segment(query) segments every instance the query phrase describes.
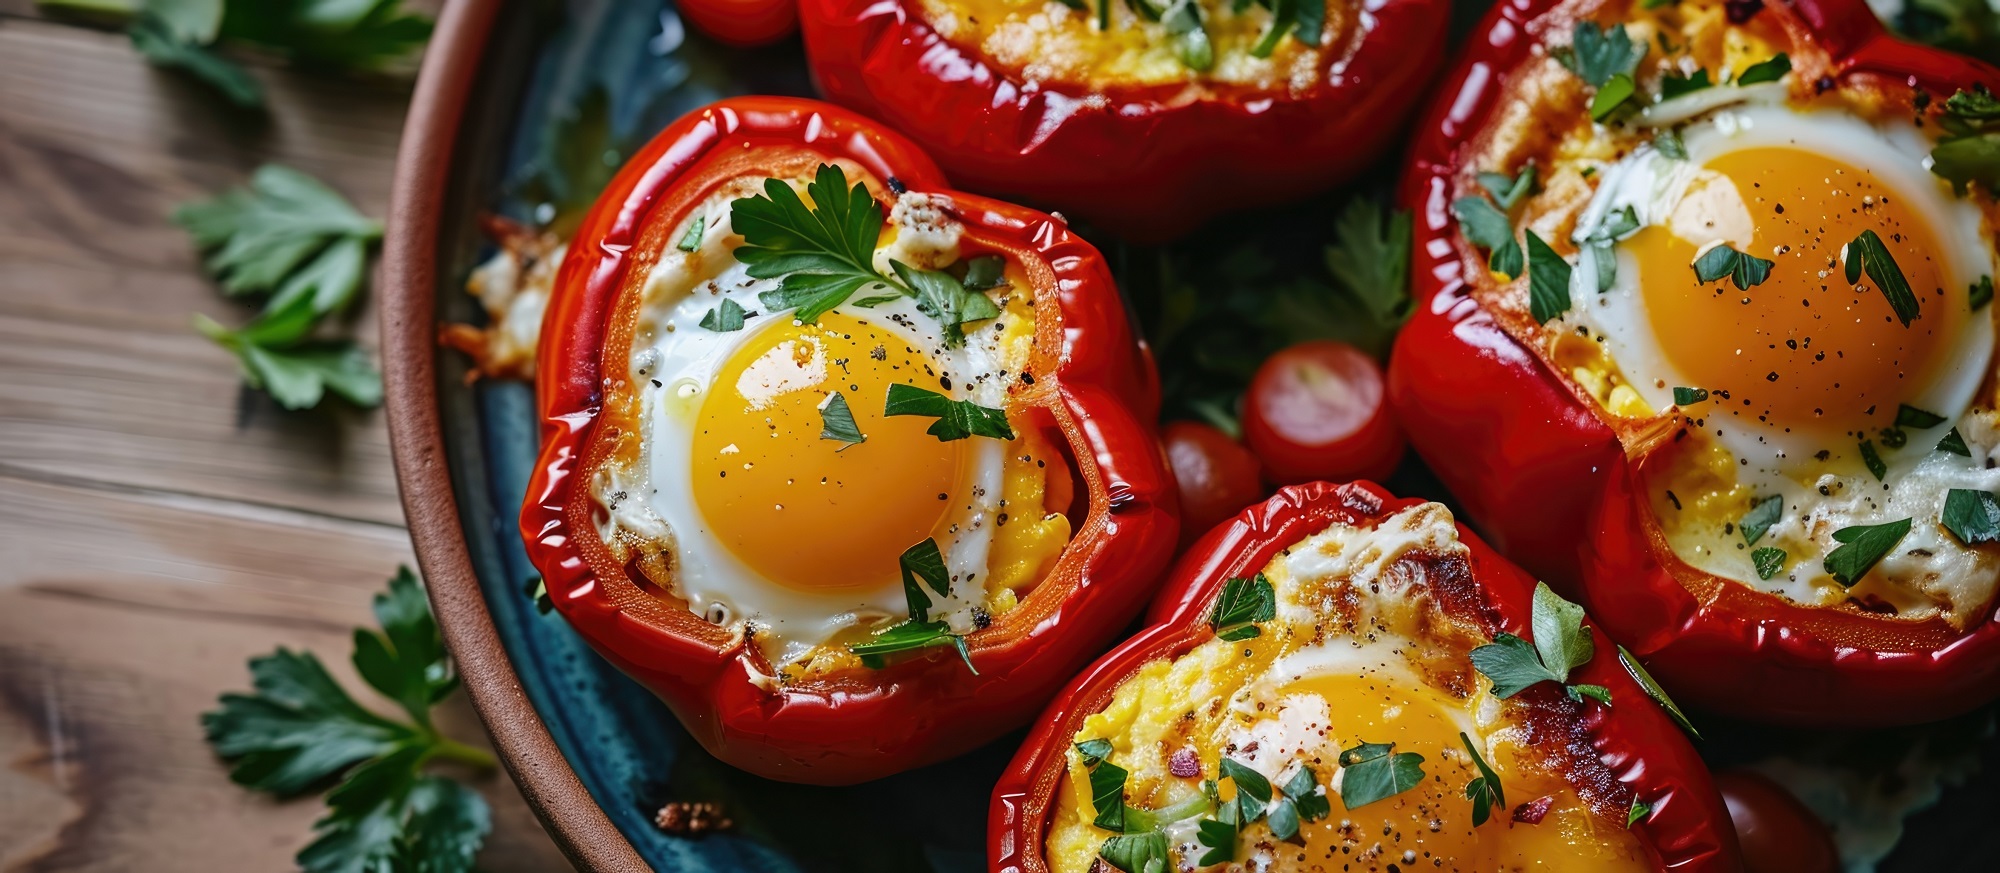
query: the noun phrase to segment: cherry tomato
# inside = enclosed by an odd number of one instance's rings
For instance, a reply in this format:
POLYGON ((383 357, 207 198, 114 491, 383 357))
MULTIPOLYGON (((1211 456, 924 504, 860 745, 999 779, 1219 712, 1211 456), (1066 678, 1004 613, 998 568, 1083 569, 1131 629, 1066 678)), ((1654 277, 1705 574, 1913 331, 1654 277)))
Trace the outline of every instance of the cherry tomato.
POLYGON ((1288 347, 1266 360, 1255 375, 1245 400, 1244 431, 1246 445, 1262 460, 1265 476, 1282 485, 1323 479, 1338 482, 1362 479, 1380 480, 1393 472, 1405 451, 1405 438, 1386 406, 1384 375, 1375 359, 1348 344, 1331 341, 1310 341, 1288 347))
POLYGON ((1189 421, 1171 422, 1163 428, 1162 437, 1171 467, 1177 481, 1182 513, 1180 546, 1184 548, 1214 527, 1265 496, 1257 457, 1222 431, 1210 425, 1189 421))
POLYGON ((678 5, 679 12, 701 32, 716 40, 733 46, 750 47, 772 43, 789 35, 798 25, 798 12, 796 0, 683 0, 678 5))
POLYGON ((1840 869, 1837 852, 1827 827, 1786 789, 1761 774, 1745 770, 1732 770, 1715 773, 1714 782, 1722 795, 1739 838, 1745 873, 1836 873, 1840 869))

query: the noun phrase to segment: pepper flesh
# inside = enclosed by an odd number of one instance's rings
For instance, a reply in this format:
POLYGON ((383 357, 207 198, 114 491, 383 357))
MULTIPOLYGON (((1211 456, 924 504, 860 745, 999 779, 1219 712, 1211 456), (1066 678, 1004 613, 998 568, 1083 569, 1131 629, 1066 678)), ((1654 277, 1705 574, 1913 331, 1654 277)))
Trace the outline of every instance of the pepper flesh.
MULTIPOLYGON (((1420 121, 1399 196, 1416 217, 1412 270, 1415 314, 1400 336, 1389 367, 1389 395, 1415 447, 1477 525, 1501 550, 1582 604, 1609 634, 1641 657, 1657 679, 1684 702, 1748 718, 1823 727, 1920 723, 1966 711, 2000 695, 2000 621, 1984 616, 1962 635, 1940 621, 1910 622, 1847 609, 1802 606, 1689 567, 1668 549, 1625 449, 1611 428, 1471 294, 1467 271, 1485 263, 1467 254, 1450 208, 1464 145, 1496 115, 1509 73, 1531 59, 1542 34, 1566 29, 1568 10, 1551 0, 1496 5, 1467 54, 1420 121)), ((1762 7, 1799 43, 1826 52, 1831 78, 1866 89, 1919 88, 1941 99, 1960 88, 2000 79, 2000 72, 1968 58, 1895 40, 1862 0, 1799 0, 1762 7)))
MULTIPOLYGON (((1043 714, 998 783, 989 812, 989 868, 996 873, 1025 873, 1049 870, 1043 847, 1071 742, 1087 717, 1102 710, 1122 683, 1150 662, 1178 657, 1214 636, 1208 620, 1228 578, 1254 575, 1287 548, 1336 523, 1364 525, 1421 502, 1395 498, 1373 483, 1335 484, 1318 482, 1283 488, 1270 500, 1252 507, 1207 534, 1183 555, 1148 612, 1146 628, 1084 670, 1043 714)), ((1567 727, 1576 742, 1585 742, 1622 786, 1653 805, 1650 815, 1634 827, 1657 869, 1689 873, 1732 873, 1741 869, 1734 832, 1704 764, 1677 727, 1659 707, 1641 702, 1647 694, 1619 663, 1609 639, 1592 629, 1599 654, 1572 674, 1576 682, 1604 685, 1621 704, 1611 708, 1593 706, 1567 727)), ((1486 632, 1527 635, 1535 581, 1461 526, 1458 534, 1469 550, 1475 603, 1465 605, 1486 632)), ((1561 694, 1546 685, 1521 694, 1561 694)))
POLYGON ((1104 259, 1058 220, 1039 212, 950 190, 936 166, 911 143, 854 114, 813 100, 735 97, 698 110, 665 129, 620 172, 581 223, 550 303, 537 365, 543 446, 520 521, 523 537, 557 610, 600 654, 662 698, 701 744, 722 760, 761 776, 817 784, 845 784, 876 778, 962 753, 1020 724, 1139 610, 1174 549, 1178 518, 1175 490, 1155 433, 1159 389, 1151 357, 1133 333, 1104 259), (732 178, 837 159, 852 162, 884 184, 947 199, 969 242, 1019 260, 1037 289, 1039 329, 1031 387, 1020 402, 1039 405, 1063 431, 1089 494, 1088 513, 1053 568, 1019 606, 966 637, 976 676, 948 646, 868 671, 774 685, 754 644, 639 586, 606 554, 592 519, 591 472, 616 434, 603 434, 607 343, 619 330, 620 303, 643 278, 644 246, 670 245, 658 227, 673 227, 716 186, 732 178))
POLYGON ((1134 240, 1157 241, 1184 235, 1217 213, 1296 200, 1355 177, 1397 140, 1416 98, 1441 66, 1451 5, 1445 0, 1393 0, 1369 5, 1362 32, 1330 37, 1317 81, 1300 90, 1263 90, 1240 86, 1183 83, 1102 88, 1030 80, 996 67, 976 50, 951 43, 928 25, 923 0, 801 0, 801 26, 814 76, 827 98, 901 129, 940 158, 951 178, 963 186, 1048 205, 1134 240))

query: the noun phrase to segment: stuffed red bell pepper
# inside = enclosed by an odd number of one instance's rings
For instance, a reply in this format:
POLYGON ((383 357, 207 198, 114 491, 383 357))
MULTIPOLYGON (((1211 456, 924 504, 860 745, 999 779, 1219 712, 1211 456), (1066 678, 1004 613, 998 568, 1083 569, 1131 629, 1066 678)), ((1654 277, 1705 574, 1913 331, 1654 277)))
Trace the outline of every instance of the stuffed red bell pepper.
POLYGON ((1499 548, 1570 593, 1684 699, 1736 715, 1816 725, 1915 723, 1970 709, 2000 693, 2000 552, 1992 285, 2000 106, 1982 84, 2000 81, 1991 67, 1892 39, 1861 0, 1557 3, 1538 0, 1496 7, 1477 46, 1422 122, 1402 194, 1418 218, 1414 317, 1392 356, 1390 396, 1415 446, 1499 548))
POLYGON ((1157 379, 1099 254, 1049 215, 949 190, 937 168, 909 142, 835 106, 797 99, 740 98, 719 102, 670 125, 621 172, 580 225, 551 299, 537 366, 544 447, 521 529, 557 610, 603 655, 663 698, 702 744, 724 761, 769 778, 832 784, 870 779, 963 752, 1024 721, 1144 603, 1177 539, 1174 492, 1155 434, 1157 379))
POLYGON ((828 98, 886 122, 925 146, 962 187, 1028 199, 1133 238, 1155 240, 1181 235, 1221 211, 1292 201, 1353 177, 1395 140, 1422 89, 1439 67, 1451 5, 1443 0, 1255 0, 1033 0, 801 0, 800 15, 807 52, 818 83, 828 98))
POLYGON ((989 852, 995 873, 1233 869, 1266 870, 1443 870, 1734 871, 1740 869, 1734 832, 1706 769, 1676 725, 1672 706, 1631 659, 1587 623, 1581 610, 1532 580, 1461 528, 1442 504, 1395 499, 1373 484, 1290 486, 1209 533, 1183 557, 1152 609, 1147 628, 1087 669, 1042 717, 997 787, 989 823, 989 852))

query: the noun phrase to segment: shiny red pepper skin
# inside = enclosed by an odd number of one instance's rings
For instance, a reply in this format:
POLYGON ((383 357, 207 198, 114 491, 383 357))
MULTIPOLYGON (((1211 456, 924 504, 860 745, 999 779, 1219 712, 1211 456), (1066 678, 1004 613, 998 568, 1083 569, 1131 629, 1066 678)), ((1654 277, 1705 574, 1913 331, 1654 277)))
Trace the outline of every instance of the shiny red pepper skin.
MULTIPOLYGON (((1582 603, 1611 636, 1629 646, 1679 701, 1742 717, 1818 726, 1920 723, 1968 710, 2000 694, 2000 623, 1989 616, 1961 635, 1939 620, 1918 624, 1841 610, 1800 606, 1694 570, 1666 552, 1637 477, 1613 432, 1468 292, 1466 256, 1449 208, 1462 144, 1482 128, 1496 107, 1507 74, 1530 55, 1529 22, 1557 8, 1556 0, 1506 0, 1491 12, 1467 54, 1420 122, 1399 198, 1415 216, 1412 277, 1416 313, 1399 337, 1389 372, 1390 397, 1415 447, 1463 506, 1466 514, 1502 551, 1582 603)), ((1976 82, 2000 82, 2000 72, 1964 57, 1902 42, 1888 35, 1863 0, 1797 0, 1759 13, 1778 16, 1795 38, 1825 50, 1837 78, 1865 87, 1922 88, 1939 99, 1976 82)))
POLYGON ((1159 241, 1183 235, 1220 212, 1297 200, 1356 176, 1398 138, 1416 98, 1441 66, 1450 8, 1449 0, 1387 0, 1369 5, 1373 23, 1339 68, 1299 95, 1217 85, 1196 96, 1182 85, 1140 86, 1097 90, 1081 85, 1024 82, 991 65, 976 49, 952 44, 928 26, 921 0, 801 0, 801 24, 810 63, 825 96, 905 132, 936 156, 957 185, 1025 200, 1087 220, 1132 240, 1159 241))
MULTIPOLYGON (((1209 532, 1182 556, 1148 613, 1147 627, 1082 672, 1040 718, 998 784, 989 813, 989 869, 997 873, 1041 873, 1049 868, 1042 850, 1058 784, 1067 765, 1066 751, 1085 718, 1103 709, 1122 682, 1147 663, 1183 654, 1214 635, 1208 619, 1227 579, 1256 574, 1286 548, 1336 523, 1358 524, 1386 517, 1420 501, 1395 498, 1373 483, 1341 485, 1319 482, 1283 488, 1273 497, 1209 532)), ((1614 785, 1596 783, 1602 788, 1633 793, 1653 806, 1651 816, 1634 827, 1659 869, 1690 873, 1734 873, 1741 870, 1734 830, 1706 768, 1683 734, 1618 662, 1615 648, 1601 632, 1592 631, 1598 654, 1575 674, 1576 681, 1607 686, 1617 706, 1589 706, 1565 728, 1592 747, 1614 785)), ((1471 552, 1471 586, 1441 592, 1441 604, 1456 615, 1473 617, 1490 634, 1504 631, 1526 637, 1535 582, 1460 525, 1459 534, 1471 552)), ((1551 685, 1521 691, 1526 699, 1562 697, 1551 685)))
POLYGON ((1155 433, 1158 376, 1133 332, 1107 267, 1096 250, 1044 213, 949 190, 940 172, 913 144, 850 112, 812 100, 738 97, 714 104, 671 125, 626 165, 585 218, 558 277, 539 351, 538 402, 543 418, 543 449, 521 518, 522 534, 556 608, 599 653, 660 696, 706 749, 730 764, 768 778, 839 785, 875 778, 959 754, 1020 725, 1139 611, 1172 553, 1177 534, 1176 493, 1155 433), (1039 332, 1032 386, 1017 401, 1044 409, 1068 439, 1089 498, 1089 513, 1047 578, 1014 609, 967 637, 977 676, 947 646, 879 669, 765 689, 752 680, 757 661, 744 643, 679 605, 641 590, 607 554, 590 519, 589 475, 605 413, 607 340, 617 338, 622 292, 647 240, 656 245, 718 183, 747 174, 768 175, 780 164, 800 172, 833 158, 853 161, 878 183, 951 198, 968 247, 1005 252, 1022 264, 1037 287, 1039 332))

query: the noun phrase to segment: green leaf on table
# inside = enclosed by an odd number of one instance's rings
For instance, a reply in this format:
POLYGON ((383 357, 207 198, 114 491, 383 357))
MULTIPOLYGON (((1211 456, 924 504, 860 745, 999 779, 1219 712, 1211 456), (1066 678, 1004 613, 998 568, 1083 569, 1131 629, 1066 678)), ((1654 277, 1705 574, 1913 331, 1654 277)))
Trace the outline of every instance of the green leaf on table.
POLYGON ((172 216, 207 254, 206 265, 229 294, 274 294, 270 306, 281 307, 300 297, 309 297, 316 315, 336 311, 352 301, 365 275, 366 248, 382 236, 382 224, 362 215, 337 193, 303 172, 269 163, 256 170, 248 187, 232 190, 213 200, 181 206, 172 216))
POLYGON ((412 572, 405 566, 390 580, 386 591, 375 596, 372 609, 382 630, 355 629, 353 662, 363 679, 389 699, 397 702, 419 725, 429 727, 430 710, 459 685, 423 589, 412 572))
POLYGON ((1823 567, 1838 584, 1850 587, 1858 582, 1884 557, 1894 548, 1911 529, 1913 519, 1906 519, 1881 524, 1852 526, 1833 531, 1833 539, 1840 544, 1825 557, 1823 567))
POLYGON ((317 406, 329 391, 360 407, 373 407, 382 401, 382 381, 367 353, 349 341, 305 341, 318 317, 311 310, 311 300, 301 297, 280 311, 268 311, 242 328, 232 330, 205 316, 195 316, 196 329, 236 355, 245 380, 250 387, 265 391, 284 408, 296 410, 317 406))
POLYGON ((892 383, 888 390, 884 414, 888 416, 910 415, 937 418, 926 432, 946 443, 975 435, 1011 441, 1015 437, 1003 410, 980 406, 968 400, 954 400, 944 395, 905 383, 892 383))
POLYGON ((262 109, 264 105, 262 86, 243 67, 211 50, 207 44, 178 34, 172 25, 149 13, 143 13, 131 21, 128 32, 135 50, 156 66, 181 70, 213 88, 235 105, 249 109, 262 109))
POLYGON ((779 288, 759 294, 761 302, 772 311, 795 309, 794 319, 809 324, 841 304, 864 286, 889 286, 889 281, 875 271, 872 261, 884 220, 883 210, 861 182, 849 188, 842 168, 822 163, 806 192, 814 205, 809 208, 792 186, 779 179, 765 179, 764 194, 731 201, 731 226, 746 242, 733 253, 753 278, 780 278, 779 288))
POLYGON ((429 17, 403 9, 398 0, 238 0, 227 4, 219 35, 223 40, 248 43, 285 56, 304 66, 362 70, 377 69, 411 55, 426 44, 434 27, 429 17))

